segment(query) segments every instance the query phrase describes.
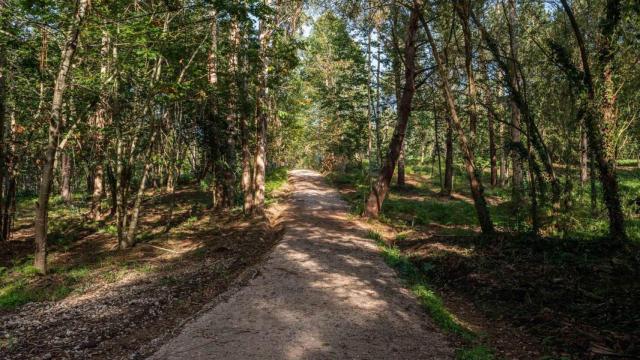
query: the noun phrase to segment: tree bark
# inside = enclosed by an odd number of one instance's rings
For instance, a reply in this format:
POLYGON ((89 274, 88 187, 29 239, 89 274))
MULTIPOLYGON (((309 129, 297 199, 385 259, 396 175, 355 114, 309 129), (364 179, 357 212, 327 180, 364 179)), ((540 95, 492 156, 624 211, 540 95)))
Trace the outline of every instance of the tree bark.
POLYGON ((437 46, 433 38, 428 23, 420 13, 420 19, 426 32, 428 41, 431 47, 432 53, 435 60, 440 77, 442 90, 450 115, 451 122, 457 130, 461 148, 465 162, 465 167, 468 177, 471 191, 479 223, 483 234, 490 234, 494 233, 494 229, 484 196, 484 190, 481 179, 475 164, 475 157, 469 146, 469 144, 460 120, 458 116, 455 103, 448 80, 447 73, 443 60, 440 56, 437 46))
MULTIPOLYGON (((269 95, 268 82, 269 63, 267 55, 267 49, 269 41, 270 30, 265 19, 260 21, 259 30, 259 41, 260 45, 259 52, 259 58, 260 70, 258 82, 258 97, 256 103, 256 116, 257 120, 256 137, 256 146, 254 164, 254 175, 253 182, 254 198, 253 211, 259 214, 264 213, 265 189, 266 167, 267 158, 266 157, 268 114, 269 95)), ((271 0, 267 0, 267 6, 271 6, 271 0)))
POLYGON ((407 24, 404 53, 405 73, 405 81, 399 106, 398 116, 398 120, 390 143, 388 152, 378 176, 367 199, 364 210, 364 216, 371 217, 377 217, 388 192, 390 183, 402 148, 406 130, 411 112, 411 106, 415 90, 415 61, 417 48, 416 37, 418 26, 420 7, 419 1, 415 1, 407 24))
POLYGON ((406 185, 405 168, 405 158, 404 145, 401 150, 398 162, 397 186, 402 187, 406 185))
POLYGON ((125 241, 120 244, 120 248, 123 249, 129 248, 135 245, 135 239, 137 231, 140 211, 142 199, 145 191, 148 175, 152 165, 151 157, 157 132, 158 131, 154 130, 151 136, 144 160, 144 164, 142 176, 136 194, 133 207, 130 214, 128 224, 128 229, 126 233, 125 241))
POLYGON ((437 156, 438 166, 438 172, 439 184, 441 188, 441 193, 443 189, 443 182, 441 162, 441 149, 439 137, 439 128, 437 110, 435 104, 435 100, 434 103, 433 111, 434 117, 434 131, 435 151, 437 156))
MULTIPOLYGON (((4 212, 5 206, 3 206, 5 200, 4 196, 5 192, 4 186, 7 173, 6 158, 5 131, 6 101, 6 76, 5 62, 6 64, 4 46, 0 43, 0 241, 5 240, 3 224, 1 220, 4 216, 4 212)), ((0 10, 4 11, 4 5, 0 2, 0 10)))
POLYGON ((9 133, 4 136, 9 141, 10 145, 5 147, 4 156, 6 160, 5 177, 4 183, 5 183, 4 195, 0 204, 0 214, 2 215, 0 218, 0 240, 9 240, 16 207, 16 182, 15 177, 16 155, 16 143, 15 139, 16 129, 16 123, 15 114, 12 110, 10 117, 9 133))
MULTIPOLYGON (((243 193, 243 208, 245 216, 253 212, 253 193, 252 180, 251 153, 249 141, 248 115, 245 109, 246 109, 248 104, 244 103, 240 111, 240 132, 241 144, 242 166, 242 170, 241 185, 243 193)), ((241 80, 241 88, 243 94, 247 95, 247 82, 245 74, 247 73, 247 61, 243 56, 243 65, 242 63, 243 75, 241 80)))
POLYGON ((502 187, 506 185, 509 176, 507 166, 507 162, 508 162, 505 149, 505 130, 504 125, 502 122, 499 127, 499 131, 501 140, 500 160, 499 182, 502 187))
POLYGON ((588 151, 589 153, 588 144, 588 140, 587 133, 584 127, 585 126, 581 126, 580 131, 580 156, 579 160, 580 164, 580 182, 583 187, 588 180, 589 176, 589 160, 588 151))
POLYGON ((447 117, 447 129, 445 143, 445 164, 444 183, 441 190, 442 195, 449 196, 453 193, 453 175, 454 171, 453 166, 454 159, 453 138, 453 126, 450 117, 447 117))
POLYGON ((102 83, 102 87, 97 109, 93 117, 94 143, 95 166, 93 176, 93 189, 91 197, 91 208, 88 217, 96 221, 102 220, 103 216, 101 206, 101 202, 104 195, 104 179, 105 141, 103 133, 104 129, 109 117, 109 99, 105 82, 108 76, 109 68, 109 62, 110 40, 109 33, 103 29, 100 55, 102 59, 100 70, 100 78, 102 83))
POLYGON ((62 50, 60 67, 55 82, 49 122, 48 141, 45 152, 45 156, 39 188, 35 214, 35 239, 36 249, 34 263, 37 270, 43 274, 47 274, 47 265, 46 261, 47 251, 47 240, 48 206, 53 176, 53 170, 60 132, 62 106, 64 93, 66 89, 68 76, 76 49, 79 36, 88 6, 89 0, 79 0, 76 9, 73 21, 68 32, 67 40, 62 50))
POLYGON ((68 203, 72 200, 71 183, 71 157, 67 151, 62 151, 60 155, 60 169, 61 175, 60 190, 60 194, 63 201, 68 203))

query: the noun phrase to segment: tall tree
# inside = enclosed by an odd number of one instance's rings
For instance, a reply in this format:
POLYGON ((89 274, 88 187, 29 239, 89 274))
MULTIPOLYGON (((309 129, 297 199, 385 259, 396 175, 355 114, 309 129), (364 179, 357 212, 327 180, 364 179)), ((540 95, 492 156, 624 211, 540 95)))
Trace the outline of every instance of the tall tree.
POLYGON ((451 123, 455 128, 458 134, 458 138, 465 162, 465 166, 478 219, 481 229, 484 234, 490 234, 494 232, 494 228, 484 195, 484 190, 479 171, 476 167, 475 162, 475 157, 468 141, 457 112, 455 102, 448 79, 448 72, 439 51, 428 24, 422 13, 420 13, 420 20, 425 30, 440 77, 441 88, 446 101, 449 112, 451 123))
POLYGON ((411 112, 412 101, 415 93, 417 38, 419 15, 422 6, 420 0, 414 0, 410 12, 409 19, 406 26, 404 46, 404 52, 403 61, 405 65, 404 85, 398 109, 398 118, 385 160, 377 178, 372 185, 372 189, 368 196, 364 210, 364 215, 370 217, 377 217, 388 192, 390 183, 402 148, 406 130, 411 112))
POLYGON ((45 150, 45 156, 38 194, 35 216, 35 237, 36 249, 34 263, 37 270, 43 274, 47 274, 47 231, 49 199, 53 178, 53 170, 61 127, 62 107, 64 99, 64 95, 68 82, 68 77, 74 55, 76 51, 78 40, 85 18, 89 3, 89 0, 78 0, 74 16, 68 30, 66 42, 62 49, 61 62, 55 82, 53 96, 49 118, 48 143, 45 150))
POLYGON ((611 37, 620 18, 620 2, 616 0, 606 0, 606 14, 601 27, 602 43, 600 49, 600 59, 602 63, 604 84, 605 88, 601 106, 599 109, 594 82, 591 73, 589 57, 583 35, 571 8, 566 0, 561 0, 564 9, 570 21, 579 49, 582 68, 582 78, 590 103, 584 117, 585 126, 589 141, 589 146, 597 163, 609 217, 609 234, 614 241, 621 242, 626 238, 624 223, 624 216, 620 199, 617 179, 614 167, 614 162, 607 148, 605 137, 602 133, 601 126, 609 130, 614 120, 614 113, 611 95, 610 82, 611 50, 610 45, 611 37))

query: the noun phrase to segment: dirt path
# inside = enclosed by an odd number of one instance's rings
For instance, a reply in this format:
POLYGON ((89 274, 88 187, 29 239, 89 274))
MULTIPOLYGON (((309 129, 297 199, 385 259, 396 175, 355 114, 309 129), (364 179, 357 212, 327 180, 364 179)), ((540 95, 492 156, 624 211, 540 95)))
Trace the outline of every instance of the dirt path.
POLYGON ((294 188, 288 212, 284 238, 260 268, 257 276, 244 287, 239 288, 224 301, 186 325, 179 335, 160 348, 152 359, 338 359, 445 359, 453 357, 451 347, 431 322, 412 295, 402 287, 394 272, 385 265, 373 242, 365 238, 366 230, 349 220, 347 206, 336 191, 330 188, 318 173, 307 170, 295 170, 290 173, 294 188))

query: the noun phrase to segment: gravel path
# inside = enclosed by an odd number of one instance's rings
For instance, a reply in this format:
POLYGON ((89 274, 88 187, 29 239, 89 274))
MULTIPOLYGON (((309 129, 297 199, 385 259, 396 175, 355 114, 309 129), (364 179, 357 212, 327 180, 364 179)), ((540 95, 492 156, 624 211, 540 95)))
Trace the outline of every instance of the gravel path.
POLYGON ((412 295, 404 289, 394 272, 385 265, 374 243, 366 238, 366 230, 348 218, 347 206, 338 193, 327 185, 320 174, 307 170, 296 170, 289 173, 294 186, 286 219, 286 231, 283 239, 259 269, 258 275, 245 286, 238 289, 224 301, 187 324, 179 335, 161 347, 151 359, 448 359, 453 357, 451 346, 435 327, 412 295))

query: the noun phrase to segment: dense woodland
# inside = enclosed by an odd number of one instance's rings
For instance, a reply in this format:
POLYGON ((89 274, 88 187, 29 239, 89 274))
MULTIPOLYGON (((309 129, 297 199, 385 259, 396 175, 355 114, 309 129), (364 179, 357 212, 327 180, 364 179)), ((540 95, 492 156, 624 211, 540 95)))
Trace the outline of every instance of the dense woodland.
MULTIPOLYGON (((596 284, 615 283, 618 288, 589 290, 586 297, 599 304, 574 316, 588 318, 598 311, 611 315, 589 329, 615 321, 616 325, 596 334, 597 354, 638 354, 638 295, 640 221, 640 2, 628 0, 345 1, 259 0, 225 1, 192 0, 76 1, 30 0, 0 0, 0 247, 11 255, 2 262, 3 289, 0 296, 8 296, 17 266, 28 262, 40 276, 52 272, 48 263, 50 247, 59 252, 60 233, 80 223, 94 231, 113 228, 113 252, 129 250, 149 238, 139 230, 148 199, 192 188, 205 194, 204 208, 220 217, 236 211, 248 218, 261 218, 268 203, 268 175, 300 166, 325 172, 344 193, 358 215, 381 221, 402 231, 431 231, 443 236, 480 239, 481 243, 511 243, 539 254, 563 249, 577 258, 595 258, 615 268, 596 284), (27 244, 28 253, 10 250, 18 243, 27 244), (600 341, 607 331, 621 336, 600 341), (15 235, 28 228, 34 232, 26 237, 15 235), (76 217, 57 216, 72 209, 76 217)), ((169 228, 181 209, 171 201, 157 226, 169 228)), ((590 347, 579 342, 568 347, 582 354, 590 347)), ((541 310, 555 306, 545 302, 541 310)))

